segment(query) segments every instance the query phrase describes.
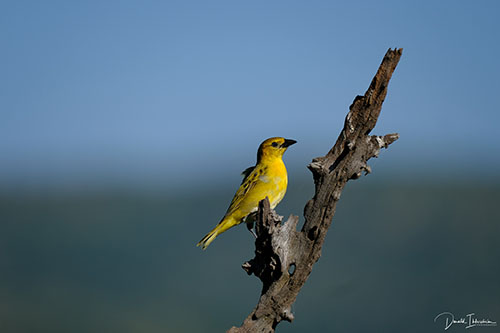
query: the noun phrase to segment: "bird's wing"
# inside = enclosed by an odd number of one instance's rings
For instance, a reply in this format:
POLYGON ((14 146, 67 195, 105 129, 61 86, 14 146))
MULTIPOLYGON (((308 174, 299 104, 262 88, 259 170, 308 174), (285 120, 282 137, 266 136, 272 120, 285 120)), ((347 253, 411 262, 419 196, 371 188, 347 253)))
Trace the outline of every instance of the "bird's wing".
POLYGON ((226 216, 230 215, 238 209, 246 194, 256 185, 260 175, 261 174, 256 167, 249 167, 242 173, 245 177, 233 198, 229 207, 225 215, 226 216))
POLYGON ((241 174, 243 175, 243 179, 241 184, 243 184, 248 177, 255 168, 255 166, 251 166, 244 170, 241 174))

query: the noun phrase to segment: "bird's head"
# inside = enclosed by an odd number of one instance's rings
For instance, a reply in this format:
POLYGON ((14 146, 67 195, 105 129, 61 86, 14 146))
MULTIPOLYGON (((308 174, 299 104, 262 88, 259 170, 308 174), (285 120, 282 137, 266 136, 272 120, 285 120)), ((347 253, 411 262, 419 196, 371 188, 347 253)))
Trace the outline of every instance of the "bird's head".
POLYGON ((261 143, 258 150, 257 158, 258 162, 264 158, 277 158, 275 157, 281 158, 284 153, 288 147, 296 143, 297 141, 290 139, 286 139, 282 137, 274 137, 268 139, 261 143))

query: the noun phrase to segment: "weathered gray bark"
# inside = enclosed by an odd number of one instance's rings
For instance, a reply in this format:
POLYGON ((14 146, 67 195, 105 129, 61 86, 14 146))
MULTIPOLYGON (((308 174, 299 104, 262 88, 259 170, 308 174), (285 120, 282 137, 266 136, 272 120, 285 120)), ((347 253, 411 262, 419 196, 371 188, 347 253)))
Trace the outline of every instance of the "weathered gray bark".
POLYGON ((376 123, 387 92, 388 84, 402 54, 402 49, 389 49, 364 96, 356 96, 346 117, 344 127, 335 144, 325 156, 316 158, 307 166, 313 174, 315 186, 315 195, 306 205, 304 209, 305 224, 300 232, 296 230, 299 218, 293 215, 282 225, 282 218, 271 209, 267 199, 260 202, 256 226, 256 243, 255 258, 242 265, 248 274, 253 274, 260 278, 263 284, 262 292, 257 306, 244 321, 241 327, 232 327, 228 332, 232 333, 253 332, 274 332, 275 327, 283 320, 292 321, 294 317, 290 309, 300 290, 308 278, 316 261, 320 258, 322 246, 342 191, 348 180, 360 178, 363 172, 367 173, 371 171, 367 163, 370 158, 377 157, 381 148, 385 148, 399 138, 398 134, 388 134, 384 136, 369 136, 376 123))

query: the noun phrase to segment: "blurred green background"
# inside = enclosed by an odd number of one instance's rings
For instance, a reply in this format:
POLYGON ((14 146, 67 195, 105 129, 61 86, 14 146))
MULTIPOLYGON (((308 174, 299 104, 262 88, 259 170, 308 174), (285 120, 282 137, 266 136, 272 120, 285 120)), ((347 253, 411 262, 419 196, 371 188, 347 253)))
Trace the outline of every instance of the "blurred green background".
MULTIPOLYGON (((445 322, 433 322, 436 315, 447 310, 459 318, 474 312, 478 317, 500 322, 500 250, 499 241, 500 159, 498 139, 500 75, 499 1, 348 1, 95 1, 7 1, 0 5, 0 231, 0 332, 219 332, 240 324, 257 303, 261 284, 242 270, 240 264, 253 257, 253 239, 243 226, 229 230, 203 252, 194 245, 221 219, 241 179, 239 173, 254 163, 258 144, 268 137, 282 136, 299 141, 284 155, 290 182, 285 200, 276 208, 280 215, 299 214, 313 193, 313 182, 306 166, 312 158, 326 154, 338 135, 351 102, 357 94, 363 94, 388 47, 404 47, 404 53, 392 79, 375 134, 401 133, 400 139, 370 163, 374 173, 346 185, 320 259, 294 305, 295 322, 279 324, 278 332, 442 332, 445 322)), ((484 332, 499 331, 489 326, 484 332)))
MULTIPOLYGON (((203 252, 194 245, 217 221, 231 197, 234 188, 225 185, 191 192, 165 193, 113 191, 41 195, 11 194, 1 196, 0 265, 0 323, 3 332, 217 332, 239 324, 254 307, 260 293, 260 284, 256 278, 247 276, 240 266, 246 260, 253 258, 253 238, 244 227, 232 228, 203 252)), ((500 186, 495 183, 421 181, 395 181, 379 175, 374 174, 349 183, 340 201, 320 259, 294 305, 295 322, 278 325, 279 332, 346 332, 374 330, 416 332, 443 331, 444 323, 434 323, 433 318, 441 312, 450 311, 463 316, 471 312, 494 320, 498 319, 500 288, 499 212, 500 186)), ((312 181, 292 179, 288 194, 277 210, 281 214, 299 213, 312 192, 312 181)))

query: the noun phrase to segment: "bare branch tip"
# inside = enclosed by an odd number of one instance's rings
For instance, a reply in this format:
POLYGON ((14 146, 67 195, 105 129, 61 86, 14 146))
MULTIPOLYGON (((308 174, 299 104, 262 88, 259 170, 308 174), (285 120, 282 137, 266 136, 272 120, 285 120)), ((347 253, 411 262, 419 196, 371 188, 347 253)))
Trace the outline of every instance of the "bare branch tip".
POLYGON ((314 161, 307 165, 307 167, 310 171, 314 173, 321 174, 323 170, 323 166, 321 162, 313 160, 314 161))
POLYGON ((243 270, 245 270, 248 275, 251 275, 253 271, 252 267, 252 263, 251 265, 250 261, 248 261, 243 264, 242 265, 243 270))
POLYGON ((385 135, 383 139, 385 143, 385 146, 383 147, 387 148, 387 146, 391 144, 397 140, 398 140, 400 136, 399 135, 398 133, 391 133, 393 134, 389 134, 385 135))
POLYGON ((397 47, 393 49, 391 48, 388 49, 387 54, 391 53, 395 53, 399 55, 402 55, 403 49, 404 48, 397 48, 397 47))
POLYGON ((286 308, 281 315, 281 318, 286 321, 291 322, 294 320, 294 316, 290 308, 286 308))

